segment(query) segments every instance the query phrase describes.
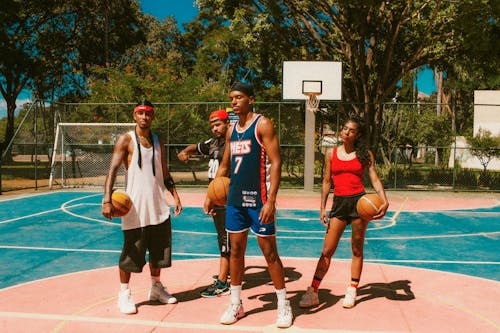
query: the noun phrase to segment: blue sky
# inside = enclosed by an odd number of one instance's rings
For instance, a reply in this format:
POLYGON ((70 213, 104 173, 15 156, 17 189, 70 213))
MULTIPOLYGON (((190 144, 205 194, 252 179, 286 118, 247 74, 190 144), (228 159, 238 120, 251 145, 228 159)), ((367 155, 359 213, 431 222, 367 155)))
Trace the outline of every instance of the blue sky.
MULTIPOLYGON (((173 16, 179 25, 179 28, 182 28, 182 23, 188 22, 194 19, 197 15, 198 9, 191 0, 140 0, 141 8, 142 11, 156 17, 160 20, 162 20, 167 16, 173 16)), ((417 83, 419 91, 429 95, 436 90, 432 71, 426 70, 418 72, 418 79, 417 83)), ((23 91, 20 95, 17 103, 18 107, 31 100, 31 93, 27 91, 23 91)), ((6 107, 5 100, 0 96, 0 118, 6 117, 6 107)))
POLYGON ((174 16, 174 17, 181 27, 183 23, 188 22, 192 20, 197 16, 198 8, 194 5, 194 1, 190 0, 140 0, 141 8, 143 13, 151 14, 161 20, 162 20, 167 16, 174 16))
MULTIPOLYGON (((189 0, 140 0, 141 8, 144 13, 147 13, 157 17, 158 19, 163 20, 166 16, 173 15, 181 28, 183 23, 191 21, 196 17, 198 10, 193 1, 189 0)), ((436 89, 434 81, 433 72, 429 70, 423 70, 418 73, 417 87, 420 91, 430 96, 436 89)))

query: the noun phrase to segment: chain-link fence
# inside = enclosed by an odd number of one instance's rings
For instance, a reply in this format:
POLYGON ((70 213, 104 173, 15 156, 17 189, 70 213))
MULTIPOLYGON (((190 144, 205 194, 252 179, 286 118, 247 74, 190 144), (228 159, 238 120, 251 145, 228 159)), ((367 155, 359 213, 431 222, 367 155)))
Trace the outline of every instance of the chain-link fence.
MULTIPOLYGON (((383 105, 379 126, 380 134, 372 149, 376 154, 379 175, 387 189, 471 191, 500 191, 500 167, 498 157, 491 158, 486 165, 481 161, 481 148, 467 146, 464 138, 458 134, 466 132, 472 128, 473 105, 447 108, 434 104, 387 103, 383 105)), ((52 155, 57 124, 80 122, 122 123, 131 122, 134 103, 110 104, 57 104, 48 106, 38 103, 25 108, 16 118, 17 131, 13 140, 2 154, 0 192, 48 187, 51 170, 52 155)), ((195 157, 187 164, 177 160, 177 153, 188 145, 208 139, 211 135, 207 119, 212 110, 228 107, 226 102, 208 103, 155 103, 155 120, 152 127, 166 143, 167 161, 178 186, 207 186, 208 160, 202 156, 195 157)), ((257 102, 254 110, 272 119, 275 124, 280 141, 282 160, 282 188, 304 188, 304 132, 305 104, 301 102, 257 102)), ((338 142, 337 129, 356 106, 345 103, 322 103, 316 115, 316 148, 314 166, 314 187, 318 190, 321 186, 325 150, 338 142)), ((85 143, 85 149, 92 151, 106 151, 110 156, 114 144, 96 138, 95 143, 85 143)), ((103 177, 94 183, 88 181, 76 182, 71 186, 102 186, 103 177)), ((488 147, 498 153, 500 147, 488 147)), ((104 165, 109 165, 109 161, 103 161, 104 165)), ((107 168, 101 168, 105 174, 107 168)))

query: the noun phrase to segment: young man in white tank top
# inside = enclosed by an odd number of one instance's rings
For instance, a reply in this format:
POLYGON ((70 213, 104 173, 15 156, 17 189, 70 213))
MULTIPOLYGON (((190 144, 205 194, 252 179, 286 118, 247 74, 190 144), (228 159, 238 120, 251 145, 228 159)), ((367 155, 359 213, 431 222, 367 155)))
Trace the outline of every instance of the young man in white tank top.
POLYGON ((149 251, 149 265, 151 274, 152 284, 149 294, 149 300, 169 304, 176 303, 177 299, 167 292, 160 280, 160 269, 171 266, 171 227, 170 210, 167 200, 167 191, 173 197, 175 205, 174 215, 179 215, 182 210, 181 202, 166 162, 164 145, 151 130, 151 124, 154 118, 154 107, 149 101, 143 101, 135 107, 133 115, 136 125, 135 130, 121 135, 115 145, 108 174, 105 182, 102 206, 102 215, 108 219, 112 219, 113 207, 110 200, 118 169, 123 164, 127 171, 127 182, 126 191, 131 198, 133 203, 131 210, 122 218, 122 229, 124 237, 124 243, 119 262, 120 284, 120 291, 118 297, 118 307, 121 312, 127 314, 137 313, 137 309, 129 287, 131 273, 140 273, 146 263, 146 251, 149 251))

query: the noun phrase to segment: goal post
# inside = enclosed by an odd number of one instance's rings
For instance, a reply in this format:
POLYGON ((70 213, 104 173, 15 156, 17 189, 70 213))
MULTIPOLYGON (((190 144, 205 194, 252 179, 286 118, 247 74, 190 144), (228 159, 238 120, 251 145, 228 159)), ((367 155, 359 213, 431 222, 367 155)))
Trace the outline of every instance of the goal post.
MULTIPOLYGON (((51 154, 51 169, 49 181, 49 189, 52 189, 56 183, 63 188, 76 187, 92 187, 103 186, 109 167, 115 143, 119 135, 123 134, 135 128, 135 123, 59 123, 56 129, 56 133, 51 154)), ((125 169, 123 165, 119 169, 115 183, 119 187, 125 185, 125 169)))

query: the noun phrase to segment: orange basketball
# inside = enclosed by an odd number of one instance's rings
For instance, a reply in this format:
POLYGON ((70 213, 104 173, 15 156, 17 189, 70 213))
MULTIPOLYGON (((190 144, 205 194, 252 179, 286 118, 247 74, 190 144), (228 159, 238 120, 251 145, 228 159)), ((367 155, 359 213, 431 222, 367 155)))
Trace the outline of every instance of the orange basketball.
POLYGON ((111 202, 113 206, 113 208, 112 213, 113 217, 120 217, 126 215, 130 210, 132 206, 132 201, 128 194, 124 191, 119 189, 117 189, 112 192, 111 198, 111 202))
POLYGON ((207 194, 210 199, 215 205, 222 206, 226 205, 226 203, 229 191, 229 187, 230 179, 227 177, 220 176, 215 178, 209 183, 208 188, 207 194))
POLYGON ((358 213, 363 220, 368 221, 372 220, 375 214, 383 203, 383 200, 376 194, 365 194, 358 200, 356 208, 358 213))

